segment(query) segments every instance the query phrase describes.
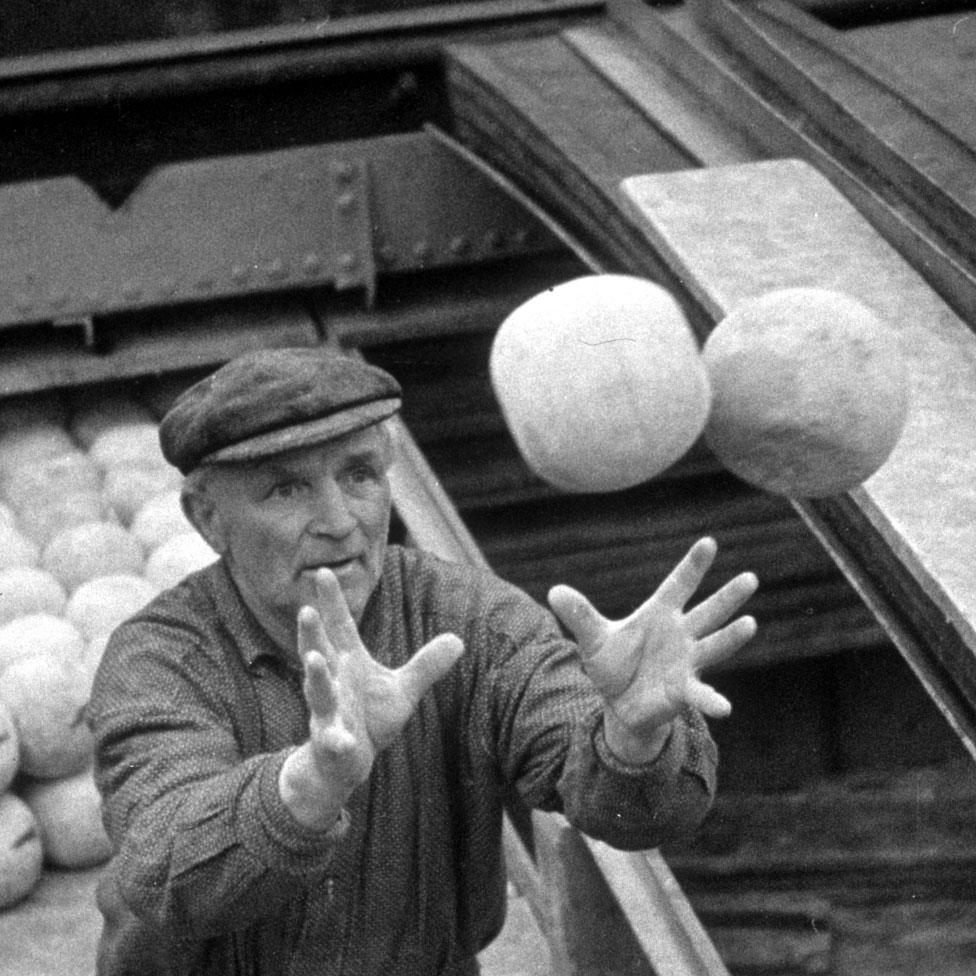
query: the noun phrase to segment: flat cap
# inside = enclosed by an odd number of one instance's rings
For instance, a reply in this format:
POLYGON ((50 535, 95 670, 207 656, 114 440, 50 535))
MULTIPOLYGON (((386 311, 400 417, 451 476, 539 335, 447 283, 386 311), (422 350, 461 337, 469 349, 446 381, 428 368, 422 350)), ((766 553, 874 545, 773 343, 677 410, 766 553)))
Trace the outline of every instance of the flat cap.
POLYGON ((181 394, 161 421, 159 436, 164 457, 185 475, 203 463, 247 461, 326 441, 365 428, 394 414, 401 404, 401 387, 387 372, 329 346, 310 347, 270 349, 251 352, 234 359, 181 394))

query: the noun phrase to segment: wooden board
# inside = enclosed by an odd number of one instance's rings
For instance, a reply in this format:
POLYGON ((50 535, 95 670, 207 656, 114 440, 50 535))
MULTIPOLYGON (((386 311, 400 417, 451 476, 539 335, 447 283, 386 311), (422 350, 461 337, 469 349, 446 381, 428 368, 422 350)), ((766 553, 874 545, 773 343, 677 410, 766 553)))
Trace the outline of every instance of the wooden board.
POLYGON ((864 301, 892 323, 894 341, 907 361, 912 379, 912 404, 904 436, 886 465, 863 486, 844 496, 796 505, 905 654, 970 749, 976 754, 976 486, 973 436, 976 401, 976 336, 828 181, 802 161, 786 160, 633 178, 623 186, 651 246, 663 255, 715 322, 740 301, 775 288, 804 285, 838 289, 864 301))
POLYGON ((976 12, 957 10, 936 16, 896 19, 890 22, 863 25, 845 31, 843 35, 851 47, 864 51, 874 64, 887 70, 895 87, 909 95, 913 102, 924 108, 959 139, 971 146, 976 146, 976 66, 971 55, 976 40, 976 12))
POLYGON ((99 870, 85 871, 46 871, 39 886, 21 903, 5 911, 0 911, 0 971, 7 976, 93 976, 95 969, 95 952, 101 920, 94 903, 94 892, 99 870))

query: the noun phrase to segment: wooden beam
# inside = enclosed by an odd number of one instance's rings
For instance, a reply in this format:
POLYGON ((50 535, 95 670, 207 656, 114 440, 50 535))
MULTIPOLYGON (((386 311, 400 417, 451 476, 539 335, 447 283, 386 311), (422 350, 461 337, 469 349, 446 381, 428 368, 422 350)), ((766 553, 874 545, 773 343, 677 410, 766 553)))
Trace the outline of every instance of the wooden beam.
POLYGON ((970 752, 976 755, 976 568, 976 457, 973 452, 973 404, 976 400, 976 335, 825 178, 800 160, 785 160, 717 169, 635 177, 624 181, 625 192, 651 246, 683 278, 714 322, 739 302, 778 287, 803 286, 834 288, 866 303, 892 325, 892 340, 905 358, 912 381, 912 407, 900 443, 883 469, 856 490, 831 499, 797 500, 794 504, 902 651, 970 752))
MULTIPOLYGON (((763 75, 742 51, 732 47, 718 26, 728 20, 738 24, 737 36, 751 36, 741 23, 756 13, 755 5, 703 0, 651 10, 640 0, 608 0, 608 15, 633 34, 646 50, 647 59, 660 63, 675 80, 697 90, 705 101, 719 108, 730 131, 747 130, 752 143, 760 147, 759 155, 743 156, 742 163, 765 158, 801 157, 829 178, 885 236, 968 321, 976 315, 976 276, 965 243, 959 248, 942 233, 925 210, 906 197, 907 186, 916 180, 893 182, 870 165, 857 145, 851 146, 822 125, 787 85, 779 84, 763 75)), ((833 58, 833 39, 820 51, 833 58)), ((705 165, 717 165, 721 160, 711 157, 701 160, 705 165)), ((751 37, 755 47, 762 49, 761 35, 751 37)), ((835 58, 835 69, 840 72, 844 63, 835 58)), ((800 70, 787 66, 782 71, 800 70)))
MULTIPOLYGON (((679 886, 655 854, 646 863, 642 854, 626 854, 620 859, 598 847, 606 867, 596 861, 580 834, 558 815, 532 814, 533 858, 508 818, 503 833, 506 861, 517 888, 525 895, 550 945, 555 970, 561 976, 642 976, 653 972, 661 976, 728 976, 725 969, 679 886)), ((485 559, 405 426, 397 419, 398 457, 390 473, 395 508, 413 542, 446 559, 484 566, 485 559)))
POLYGON ((655 973, 664 974, 700 973, 720 976, 727 973, 725 966, 683 894, 676 879, 662 857, 655 851, 640 853, 618 851, 600 842, 582 837, 603 877, 614 878, 613 893, 624 915, 628 919, 645 955, 650 961, 655 973), (673 907, 667 914, 648 911, 649 905, 669 904, 673 907))

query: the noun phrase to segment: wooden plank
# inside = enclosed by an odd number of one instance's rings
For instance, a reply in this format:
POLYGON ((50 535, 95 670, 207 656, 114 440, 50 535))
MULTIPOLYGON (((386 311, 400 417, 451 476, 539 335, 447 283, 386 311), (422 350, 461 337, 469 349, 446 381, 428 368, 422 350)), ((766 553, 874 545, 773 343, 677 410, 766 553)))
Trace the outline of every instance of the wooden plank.
POLYGON ((976 754, 976 572, 971 554, 976 551, 976 495, 972 443, 976 377, 976 336, 833 186, 803 161, 783 161, 628 179, 623 186, 650 243, 684 279, 715 322, 738 302, 774 288, 802 285, 835 288, 867 303, 889 321, 912 378, 912 406, 901 442, 883 469, 855 491, 832 499, 796 502, 797 508, 899 646, 972 753, 976 754))
MULTIPOLYGON (((509 818, 503 833, 506 861, 517 887, 526 895, 550 944, 555 970, 562 976, 645 976, 649 962, 658 976, 727 976, 726 971, 676 882, 662 863, 656 865, 652 883, 647 882, 647 869, 640 855, 629 855, 604 871, 593 861, 580 834, 557 815, 532 814, 532 858, 509 818), (630 863, 629 871, 617 872, 617 863, 630 863), (633 878, 635 871, 643 881, 637 889, 633 878)), ((445 558, 484 566, 484 557, 403 424, 397 430, 398 457, 390 473, 396 511, 406 525, 411 541, 445 558)))
POLYGON ((877 174, 844 149, 841 143, 814 121, 790 92, 766 80, 744 56, 726 46, 709 26, 708 10, 684 4, 649 12, 641 0, 608 0, 608 14, 635 35, 648 52, 648 57, 659 60, 667 69, 724 111, 731 126, 747 129, 762 150, 761 157, 795 157, 804 159, 830 179, 884 235, 968 321, 976 317, 976 281, 968 251, 950 247, 924 213, 912 208, 905 200, 901 187, 877 178, 877 174))
POLYGON ((46 871, 40 883, 25 901, 0 913, 0 971, 7 976, 94 976, 96 947, 101 923, 94 896, 99 869, 81 871, 46 871))
POLYGON ((497 938, 477 954, 482 976, 552 976, 551 956, 547 942, 541 934, 528 901, 510 884, 508 889, 507 912, 505 923, 497 938))
POLYGON ((396 510, 416 544, 446 559, 486 567, 486 562, 473 538, 468 531, 400 418, 396 417, 392 422, 396 432, 397 456, 389 476, 396 510))
POLYGON ((681 147, 698 162, 713 165, 736 163, 759 155, 759 148, 746 132, 731 130, 727 120, 720 117, 720 109, 686 87, 676 83, 676 79, 658 60, 650 58, 632 36, 611 23, 570 29, 562 33, 563 40, 647 119, 652 121, 676 145, 681 147))
POLYGON ((452 116, 459 139, 552 213, 605 270, 638 269, 658 276, 667 270, 653 263, 653 256, 639 251, 640 239, 630 221, 624 217, 617 187, 620 179, 637 166, 642 170, 679 168, 689 164, 693 157, 678 147, 558 37, 499 44, 449 46, 445 51, 446 79, 452 116), (561 91, 558 101, 550 98, 551 91, 561 91))
POLYGON ((919 976, 924 973, 942 976, 971 976, 976 966, 976 906, 971 901, 945 898, 915 899, 898 904, 885 903, 851 908, 834 908, 830 914, 830 925, 833 937, 833 962, 835 972, 860 976, 919 976))
POLYGON ((976 18, 971 10, 967 13, 929 13, 925 16, 866 23, 843 30, 842 36, 849 50, 868 56, 874 72, 879 72, 893 88, 903 93, 918 107, 969 146, 976 146, 976 68, 970 55, 976 33, 976 18))
POLYGON ((774 976, 818 976, 832 973, 836 944, 830 916, 831 905, 823 899, 802 893, 739 890, 729 893, 696 893, 693 906, 707 927, 716 947, 733 972, 774 976))
POLYGON ((619 851, 576 832, 561 815, 534 813, 532 823, 541 876, 546 880, 548 927, 554 935, 554 971, 562 976, 604 976, 608 974, 675 976, 727 976, 727 970, 667 866, 656 852, 640 853, 619 851))
POLYGON ((972 899, 972 873, 976 866, 976 831, 971 814, 976 797, 976 771, 967 757, 941 766, 898 772, 874 771, 824 779, 803 788, 777 793, 725 793, 718 797, 713 812, 692 842, 666 847, 669 864, 694 898, 700 892, 731 894, 744 891, 799 892, 848 904, 944 897, 972 899))
POLYGON ((880 70, 871 71, 871 58, 846 43, 843 35, 781 0, 768 0, 746 5, 720 0, 708 0, 695 7, 710 26, 714 25, 722 37, 742 52, 752 65, 802 106, 806 116, 839 143, 843 152, 854 156, 877 172, 875 180, 889 183, 943 235, 966 258, 976 224, 976 184, 972 176, 976 163, 976 150, 959 139, 887 83, 880 70))

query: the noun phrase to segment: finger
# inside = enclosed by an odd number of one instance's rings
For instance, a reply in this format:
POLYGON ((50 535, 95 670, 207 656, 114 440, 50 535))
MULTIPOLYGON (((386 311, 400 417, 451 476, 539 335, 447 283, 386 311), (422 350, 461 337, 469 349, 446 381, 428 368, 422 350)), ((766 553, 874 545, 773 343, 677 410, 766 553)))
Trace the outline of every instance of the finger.
POLYGON ((722 588, 694 607, 685 616, 686 625, 692 635, 697 638, 704 637, 723 625, 732 617, 755 592, 758 586, 758 580, 754 573, 741 573, 725 584, 722 588))
POLYGON ((685 690, 685 698, 688 704, 703 714, 713 718, 725 718, 732 712, 732 706, 728 699, 710 686, 693 678, 688 683, 685 690))
POLYGON ((404 692, 412 701, 419 701, 434 684, 448 673, 463 653, 464 645, 460 638, 450 632, 439 635, 419 649, 409 661, 398 669, 404 692))
POLYGON ((337 756, 351 753, 354 749, 357 742, 356 738, 339 719, 335 718, 328 725, 317 730, 315 742, 316 748, 323 748, 337 756))
POLYGON ((326 623, 330 634, 336 646, 344 650, 362 649, 362 643, 356 626, 338 580, 332 571, 324 567, 317 570, 314 577, 319 614, 326 623))
POLYGON ((653 598, 675 609, 683 608, 697 589, 713 562, 717 551, 717 545, 714 539, 707 537, 697 541, 657 589, 653 598))
POLYGON ((338 672, 339 664, 339 653, 330 638, 320 614, 314 608, 306 606, 300 609, 298 620, 298 646, 300 655, 304 661, 309 653, 314 651, 319 653, 325 660, 330 675, 334 678, 338 672))
POLYGON ((335 680, 322 654, 313 650, 305 657, 305 671, 304 692, 311 713, 321 721, 329 721, 336 715, 338 708, 338 698, 335 680))
POLYGON ((757 625, 755 619, 749 615, 738 618, 719 630, 698 641, 695 647, 693 667, 697 670, 703 670, 733 655, 746 643, 755 636, 757 625))
POLYGON ((605 638, 610 624, 581 593, 566 585, 557 585, 548 592, 548 602, 554 614, 576 641, 579 655, 584 665, 596 652, 605 638))

